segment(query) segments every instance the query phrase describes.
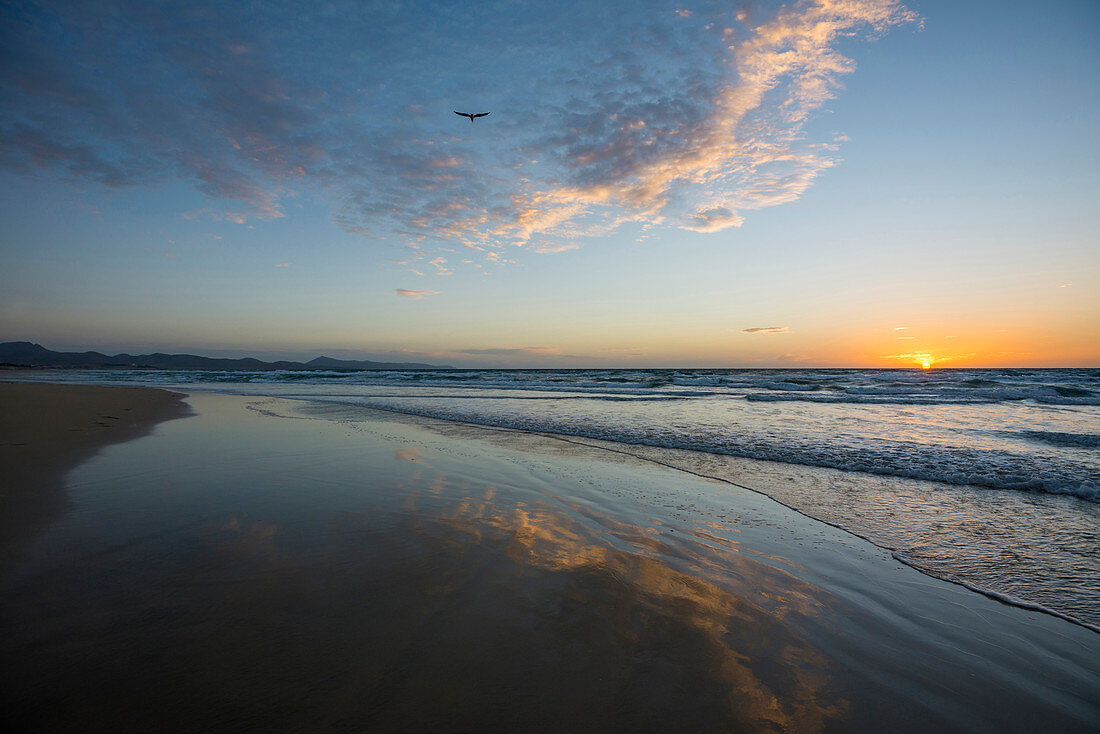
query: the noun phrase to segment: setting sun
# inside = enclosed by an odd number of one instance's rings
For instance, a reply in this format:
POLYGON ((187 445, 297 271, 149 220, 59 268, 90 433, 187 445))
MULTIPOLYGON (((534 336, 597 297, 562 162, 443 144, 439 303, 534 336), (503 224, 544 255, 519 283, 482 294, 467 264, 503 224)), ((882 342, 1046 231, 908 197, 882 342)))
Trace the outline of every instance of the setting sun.
POLYGON ((924 370, 929 370, 932 364, 928 361, 926 361, 922 363, 921 368, 924 370))

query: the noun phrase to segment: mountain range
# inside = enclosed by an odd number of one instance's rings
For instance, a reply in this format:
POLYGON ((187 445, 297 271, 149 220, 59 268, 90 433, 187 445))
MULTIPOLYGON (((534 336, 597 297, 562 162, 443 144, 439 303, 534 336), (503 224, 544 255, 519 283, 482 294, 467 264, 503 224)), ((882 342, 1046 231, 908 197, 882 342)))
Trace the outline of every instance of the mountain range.
POLYGON ((421 363, 397 363, 362 360, 344 360, 321 356, 307 362, 280 361, 268 362, 253 358, 225 359, 186 354, 171 354, 157 353, 141 355, 119 354, 111 356, 94 351, 82 352, 58 352, 47 349, 38 344, 24 341, 0 343, 0 364, 20 367, 81 368, 136 368, 190 370, 242 370, 259 371, 282 370, 350 370, 435 369, 448 367, 421 363))

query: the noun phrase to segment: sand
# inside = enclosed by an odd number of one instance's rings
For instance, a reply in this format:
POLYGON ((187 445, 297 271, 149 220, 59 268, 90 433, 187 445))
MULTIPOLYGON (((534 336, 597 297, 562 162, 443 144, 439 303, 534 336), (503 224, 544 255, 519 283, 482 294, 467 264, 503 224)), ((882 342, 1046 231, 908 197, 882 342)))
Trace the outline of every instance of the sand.
POLYGON ((65 477, 72 506, 0 576, 1 707, 21 731, 187 731, 214 729, 265 731, 997 731, 1092 731, 1100 717, 1100 634, 1047 615, 1008 606, 916 572, 869 543, 800 515, 760 495, 634 458, 545 436, 393 416, 341 406, 195 393, 186 400, 196 415, 159 425, 154 433, 97 453, 65 477))
POLYGON ((0 498, 4 511, 0 516, 0 564, 6 559, 17 545, 33 535, 63 511, 66 499, 62 491, 65 474, 105 446, 129 440, 146 433, 158 422, 185 415, 188 410, 179 394, 157 389, 125 387, 0 383, 0 498))

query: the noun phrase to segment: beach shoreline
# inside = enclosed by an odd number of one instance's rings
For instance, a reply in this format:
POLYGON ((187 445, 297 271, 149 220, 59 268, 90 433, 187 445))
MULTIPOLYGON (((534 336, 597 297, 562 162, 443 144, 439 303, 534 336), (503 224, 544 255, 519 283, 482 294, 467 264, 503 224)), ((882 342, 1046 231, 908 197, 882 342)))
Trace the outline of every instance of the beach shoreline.
POLYGON ((0 382, 0 495, 5 511, 0 516, 0 563, 4 562, 19 544, 33 536, 63 512, 66 505, 64 478, 67 473, 106 446, 131 440, 149 433, 158 423, 187 415, 189 411, 180 393, 155 388, 0 382))
POLYGON ((81 723, 92 730, 189 729, 232 724, 241 729, 474 730, 490 729, 632 731, 649 728, 703 731, 1027 731, 1051 722, 1062 731, 1087 731, 1097 716, 1097 634, 1044 614, 1007 606, 899 564, 886 551, 750 491, 635 457, 543 436, 308 402, 195 391, 186 399, 195 416, 94 455, 65 478, 78 507, 58 520, 12 576, 0 574, 4 627, 13 631, 0 652, 11 661, 3 704, 29 732, 81 723))

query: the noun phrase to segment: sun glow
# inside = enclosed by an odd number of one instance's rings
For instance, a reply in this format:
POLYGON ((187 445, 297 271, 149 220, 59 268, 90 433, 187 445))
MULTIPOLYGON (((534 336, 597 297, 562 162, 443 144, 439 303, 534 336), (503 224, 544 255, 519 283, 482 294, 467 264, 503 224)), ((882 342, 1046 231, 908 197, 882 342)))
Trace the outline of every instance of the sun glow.
POLYGON ((898 366, 906 368, 917 368, 927 371, 937 365, 941 365, 946 362, 953 362, 975 356, 973 353, 965 354, 934 353, 931 349, 927 351, 916 351, 885 356, 884 359, 893 360, 898 366))

